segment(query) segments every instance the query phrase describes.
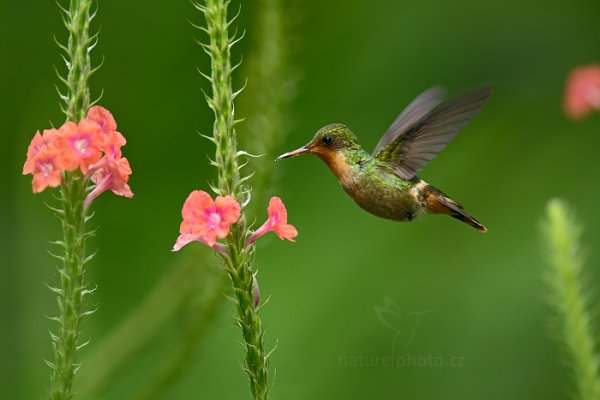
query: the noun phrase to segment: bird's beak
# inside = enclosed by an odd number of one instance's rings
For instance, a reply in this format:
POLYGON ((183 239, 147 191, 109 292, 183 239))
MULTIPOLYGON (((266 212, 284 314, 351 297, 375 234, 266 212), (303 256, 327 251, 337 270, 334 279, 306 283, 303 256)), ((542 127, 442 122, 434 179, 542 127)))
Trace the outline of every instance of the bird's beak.
POLYGON ((307 145, 300 148, 290 152, 285 153, 277 157, 275 161, 279 161, 283 159, 299 155, 301 154, 310 152, 310 149, 307 145))

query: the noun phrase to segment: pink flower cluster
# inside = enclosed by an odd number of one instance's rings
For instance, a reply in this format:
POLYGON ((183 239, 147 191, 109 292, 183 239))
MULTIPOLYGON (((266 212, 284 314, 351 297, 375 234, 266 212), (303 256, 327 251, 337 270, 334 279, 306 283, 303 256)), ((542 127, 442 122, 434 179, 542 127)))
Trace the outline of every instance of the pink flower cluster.
MULTIPOLYGON (((187 244, 194 241, 205 243, 220 252, 225 253, 224 248, 216 240, 225 238, 229 232, 231 226, 239 220, 241 213, 241 208, 238 202, 230 196, 217 196, 214 202, 208 193, 199 190, 191 193, 185 201, 182 211, 183 220, 180 226, 180 234, 172 250, 177 251, 187 244)), ((295 227, 287 223, 287 212, 283 203, 278 197, 272 197, 268 209, 269 218, 247 241, 246 246, 250 245, 259 237, 273 230, 280 238, 292 241, 298 233, 295 227)))
POLYGON ((96 185, 86 200, 86 206, 96 197, 104 191, 111 190, 118 195, 132 198, 133 194, 127 183, 131 170, 128 160, 122 156, 121 147, 125 145, 126 141, 122 134, 117 131, 117 125, 111 113, 101 106, 90 107, 87 117, 77 123, 69 121, 65 123, 58 129, 50 129, 44 130, 42 135, 38 130, 29 146, 26 161, 23 168, 23 174, 33 174, 33 193, 42 192, 47 187, 57 187, 62 183, 63 172, 78 170, 93 181, 96 185))
POLYGON ((600 65, 594 65, 580 66, 573 69, 568 76, 566 85, 564 103, 564 110, 568 117, 577 120, 582 118, 593 111, 600 111, 600 65))

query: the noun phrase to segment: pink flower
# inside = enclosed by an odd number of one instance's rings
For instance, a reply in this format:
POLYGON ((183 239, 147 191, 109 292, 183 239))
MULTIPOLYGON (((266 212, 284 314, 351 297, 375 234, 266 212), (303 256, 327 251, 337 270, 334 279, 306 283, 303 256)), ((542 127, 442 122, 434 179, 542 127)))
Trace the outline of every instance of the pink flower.
POLYGON ((87 173, 90 165, 99 161, 102 156, 100 149, 101 138, 100 136, 101 132, 100 127, 96 122, 87 119, 83 119, 77 124, 70 122, 66 122, 60 129, 60 144, 62 151, 63 163, 65 170, 74 170, 79 168, 83 174, 87 173))
POLYGON ((32 185, 34 194, 42 191, 47 187, 56 187, 60 185, 61 179, 62 166, 59 151, 55 148, 51 146, 42 146, 33 159, 33 180, 32 185))
POLYGON ((203 191, 198 190, 191 192, 184 204, 182 211, 183 220, 180 226, 180 235, 172 251, 177 251, 185 245, 193 241, 200 241, 212 247, 216 246, 216 240, 227 236, 231 225, 237 222, 240 216, 241 210, 239 203, 230 196, 219 196, 213 201, 209 194, 203 191))
POLYGON ((126 141, 124 137, 120 132, 116 131, 117 127, 116 121, 110 112, 106 109, 100 106, 94 106, 89 109, 86 119, 97 123, 101 130, 102 144, 102 150, 106 153, 112 152, 116 148, 120 148, 126 144, 126 141))
POLYGON ((577 67, 571 71, 567 80, 564 101, 564 110, 568 117, 576 120, 584 117, 591 112, 595 110, 600 110, 600 64, 577 67))
POLYGON ((101 106, 92 106, 88 111, 86 118, 93 121, 97 123, 104 132, 113 131, 117 130, 117 125, 115 120, 110 111, 101 106))
POLYGON ((54 129, 44 130, 43 135, 37 131, 28 148, 27 158, 23 168, 23 174, 33 174, 33 180, 32 185, 34 194, 42 191, 47 187, 55 187, 61 184, 61 174, 63 167, 61 152, 56 143, 60 133, 54 129))
POLYGON ((115 154, 120 151, 121 147, 126 144, 126 140, 120 132, 116 131, 108 131, 104 137, 103 150, 106 154, 115 154))
POLYGON ((90 167, 91 179, 97 185, 88 195, 84 203, 86 208, 97 196, 106 191, 110 190, 117 195, 130 198, 134 196, 127 182, 132 172, 128 160, 121 156, 121 152, 119 148, 115 152, 107 154, 97 163, 90 167))
POLYGON ((34 161, 35 157, 40 151, 44 146, 47 146, 54 142, 54 140, 58 135, 58 131, 54 129, 44 130, 43 135, 41 135, 39 131, 37 131, 28 148, 27 157, 26 161, 23 168, 23 175, 32 174, 34 171, 34 161))
POLYGON ((287 212, 283 203, 279 197, 272 197, 269 202, 268 211, 269 216, 266 222, 257 230, 253 233, 247 241, 246 246, 250 245, 258 238, 266 233, 274 231, 280 239, 284 240, 285 239, 294 242, 293 237, 294 238, 299 234, 293 225, 287 223, 287 212))

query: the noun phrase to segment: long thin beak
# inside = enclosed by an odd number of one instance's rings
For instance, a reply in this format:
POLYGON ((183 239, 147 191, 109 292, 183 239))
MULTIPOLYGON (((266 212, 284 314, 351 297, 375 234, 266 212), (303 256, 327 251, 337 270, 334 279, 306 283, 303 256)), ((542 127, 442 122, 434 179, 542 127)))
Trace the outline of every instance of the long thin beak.
POLYGON ((299 155, 301 154, 310 152, 310 150, 307 146, 303 146, 303 147, 293 151, 285 153, 277 157, 275 161, 279 161, 283 159, 299 155))

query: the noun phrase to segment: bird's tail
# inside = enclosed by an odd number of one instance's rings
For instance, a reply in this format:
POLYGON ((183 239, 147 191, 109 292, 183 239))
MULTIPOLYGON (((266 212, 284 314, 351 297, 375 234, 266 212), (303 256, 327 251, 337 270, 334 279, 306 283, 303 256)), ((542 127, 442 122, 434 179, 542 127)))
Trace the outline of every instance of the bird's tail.
POLYGON ((487 232, 487 228, 476 219, 464 211, 463 207, 439 190, 429 185, 425 189, 427 194, 425 196, 428 206, 430 212, 436 214, 445 214, 457 219, 468 224, 481 232, 487 232))

